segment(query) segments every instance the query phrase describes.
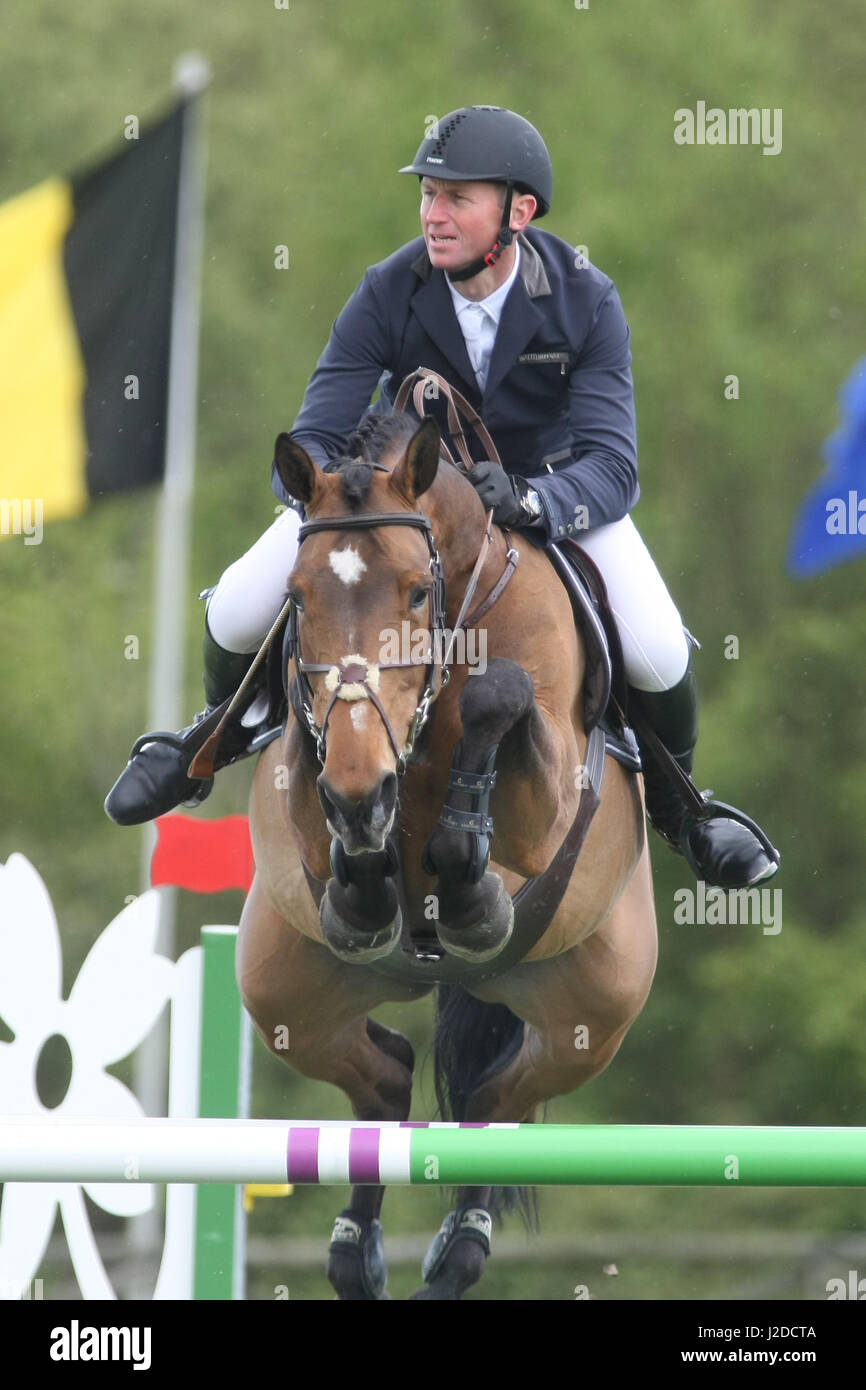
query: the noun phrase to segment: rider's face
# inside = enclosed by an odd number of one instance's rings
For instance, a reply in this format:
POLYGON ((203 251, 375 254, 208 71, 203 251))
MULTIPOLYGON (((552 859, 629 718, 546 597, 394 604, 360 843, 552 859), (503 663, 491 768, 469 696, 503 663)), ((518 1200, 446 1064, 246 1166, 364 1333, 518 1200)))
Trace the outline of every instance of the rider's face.
POLYGON ((501 222, 502 204, 501 190, 493 184, 482 182, 447 181, 424 176, 421 180, 420 219, 429 257, 434 269, 455 270, 486 254, 496 241, 501 222))

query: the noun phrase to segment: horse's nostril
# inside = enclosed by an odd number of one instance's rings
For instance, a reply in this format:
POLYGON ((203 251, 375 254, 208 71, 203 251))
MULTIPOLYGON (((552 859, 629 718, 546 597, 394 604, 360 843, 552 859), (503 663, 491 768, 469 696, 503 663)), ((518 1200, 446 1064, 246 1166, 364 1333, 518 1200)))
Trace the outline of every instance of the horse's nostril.
POLYGON ((327 819, 333 822, 339 810, 338 802, 342 800, 325 781, 321 776, 317 784, 318 795, 322 809, 327 819))
POLYGON ((317 786, 320 803, 326 818, 341 834, 351 828, 353 832, 367 829, 380 831, 391 818, 396 804, 398 785, 396 775, 391 772, 384 774, 377 787, 354 801, 347 798, 330 786, 323 776, 319 778, 317 786))
POLYGON ((387 807, 389 811, 394 807, 397 797, 397 778, 395 773, 388 773, 383 777, 380 789, 379 799, 383 805, 387 807))
POLYGON ((389 821, 393 814, 397 798, 397 777, 392 773, 388 773, 383 778, 376 796, 371 808, 371 827, 382 829, 389 821))

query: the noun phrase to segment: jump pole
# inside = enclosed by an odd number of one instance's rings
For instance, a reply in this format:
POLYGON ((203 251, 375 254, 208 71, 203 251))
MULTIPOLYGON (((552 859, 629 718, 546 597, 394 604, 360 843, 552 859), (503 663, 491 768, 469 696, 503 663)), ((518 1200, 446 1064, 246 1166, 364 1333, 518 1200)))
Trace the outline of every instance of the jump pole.
POLYGON ((267 1120, 145 1119, 117 1124, 100 1119, 33 1120, 28 1117, 0 1118, 0 1181, 123 1182, 132 1170, 137 1181, 230 1184, 247 1183, 449 1185, 604 1185, 798 1187, 866 1187, 866 1128, 834 1127, 653 1126, 516 1124, 508 1125, 334 1123, 267 1120))

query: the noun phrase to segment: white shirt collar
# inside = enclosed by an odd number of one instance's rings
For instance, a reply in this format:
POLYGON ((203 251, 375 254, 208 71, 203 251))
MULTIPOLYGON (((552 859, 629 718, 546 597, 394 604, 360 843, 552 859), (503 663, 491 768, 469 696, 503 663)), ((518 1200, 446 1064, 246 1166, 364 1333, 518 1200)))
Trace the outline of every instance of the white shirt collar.
POLYGON ((452 282, 446 278, 458 319, 466 310, 481 310, 498 326, 505 300, 517 276, 520 264, 521 250, 519 242, 515 242, 515 259, 513 268, 505 282, 481 301, 471 300, 462 295, 452 282))

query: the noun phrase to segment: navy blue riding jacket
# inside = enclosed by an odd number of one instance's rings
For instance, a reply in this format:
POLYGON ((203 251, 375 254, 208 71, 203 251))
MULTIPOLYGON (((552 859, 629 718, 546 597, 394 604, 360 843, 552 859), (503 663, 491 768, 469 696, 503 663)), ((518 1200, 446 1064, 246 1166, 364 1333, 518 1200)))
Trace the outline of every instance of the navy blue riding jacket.
MULTIPOLYGON (((421 236, 369 269, 338 317, 309 383, 292 434, 319 465, 345 452, 348 439, 379 386, 378 410, 390 411, 402 380, 421 366, 435 370, 469 399, 491 432, 507 471, 531 480, 544 506, 543 526, 551 539, 622 519, 638 499, 636 429, 628 326, 614 283, 555 234, 532 228, 520 235, 520 270, 504 303, 483 394, 477 384, 443 271, 432 267, 421 236)), ((485 453, 473 434, 467 431, 470 452, 479 460, 485 453)), ((278 498, 290 502, 274 470, 271 481, 278 498)), ((445 440, 450 443, 444 412, 439 420, 445 440)))

